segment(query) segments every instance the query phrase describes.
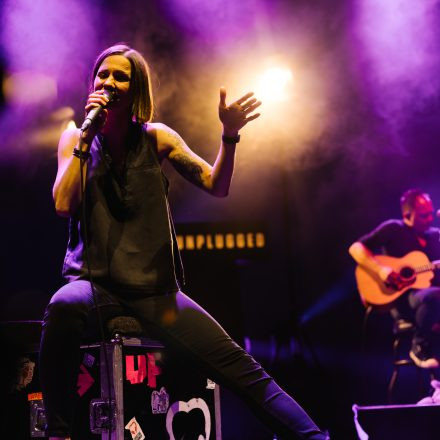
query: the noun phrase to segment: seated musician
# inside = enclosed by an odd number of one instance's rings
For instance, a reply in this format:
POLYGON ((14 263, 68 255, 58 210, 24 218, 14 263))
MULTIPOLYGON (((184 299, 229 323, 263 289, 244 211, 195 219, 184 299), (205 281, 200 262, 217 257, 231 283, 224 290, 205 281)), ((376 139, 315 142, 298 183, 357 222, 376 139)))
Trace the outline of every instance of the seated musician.
MULTIPOLYGON (((378 302, 366 300, 370 304, 385 304, 388 299, 395 316, 408 304, 414 313, 415 332, 413 337, 410 356, 414 363, 421 368, 439 368, 439 362, 432 352, 432 342, 433 332, 440 324, 440 273, 434 270, 428 270, 428 277, 426 282, 426 274, 400 272, 400 267, 421 267, 407 263, 419 253, 406 255, 414 251, 419 251, 426 255, 426 264, 433 269, 429 263, 440 258, 440 229, 431 226, 434 219, 434 211, 433 204, 429 195, 418 189, 409 189, 401 197, 400 201, 402 216, 402 220, 392 219, 384 222, 371 232, 365 235, 350 246, 349 253, 364 271, 370 274, 380 287, 379 293, 384 292, 383 298, 378 298, 378 302), (422 284, 417 283, 417 277, 424 277, 422 284), (375 254, 380 253, 394 258, 380 257, 375 254)), ((362 292, 359 285, 361 296, 362 292)))

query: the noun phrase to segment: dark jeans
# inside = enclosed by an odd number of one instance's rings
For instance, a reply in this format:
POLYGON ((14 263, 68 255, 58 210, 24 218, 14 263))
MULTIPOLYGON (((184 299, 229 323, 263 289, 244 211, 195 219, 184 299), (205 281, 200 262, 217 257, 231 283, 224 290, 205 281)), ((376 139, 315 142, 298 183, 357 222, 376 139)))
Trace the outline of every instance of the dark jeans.
MULTIPOLYGON (((327 438, 298 404, 282 390, 255 360, 233 341, 210 315, 182 292, 160 296, 136 298, 112 294, 101 286, 95 286, 102 310, 116 314, 130 313, 140 319, 151 334, 162 341, 167 347, 185 356, 204 371, 206 375, 218 383, 232 390, 243 399, 262 421, 271 429, 285 439, 304 439, 323 440, 327 438)), ((80 362, 80 344, 93 322, 93 301, 89 281, 76 281, 62 287, 52 298, 45 312, 40 353, 40 373, 49 433, 54 436, 69 436, 76 398, 76 384, 80 362)))
POLYGON ((414 319, 416 326, 416 330, 413 339, 413 344, 416 344, 424 346, 430 345, 432 341, 432 329, 434 325, 440 323, 440 287, 430 287, 425 289, 414 290, 409 293, 408 300, 411 307, 414 311, 414 319))

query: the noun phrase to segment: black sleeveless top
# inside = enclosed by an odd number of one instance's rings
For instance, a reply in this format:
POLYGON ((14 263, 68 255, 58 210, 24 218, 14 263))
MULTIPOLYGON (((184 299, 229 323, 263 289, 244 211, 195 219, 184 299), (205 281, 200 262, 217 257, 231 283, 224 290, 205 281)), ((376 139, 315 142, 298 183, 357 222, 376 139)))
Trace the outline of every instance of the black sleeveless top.
MULTIPOLYGON (((96 136, 90 149, 91 157, 88 162, 85 203, 90 262, 92 276, 95 281, 122 291, 150 295, 163 294, 179 290, 178 280, 183 283, 183 273, 167 199, 167 189, 168 183, 162 172, 154 145, 154 141, 148 133, 145 126, 133 124, 124 168, 121 174, 116 173, 112 165, 112 160, 106 148, 101 134, 96 136)), ((68 245, 63 268, 63 276, 69 281, 88 278, 84 231, 81 223, 81 206, 70 220, 68 245)))

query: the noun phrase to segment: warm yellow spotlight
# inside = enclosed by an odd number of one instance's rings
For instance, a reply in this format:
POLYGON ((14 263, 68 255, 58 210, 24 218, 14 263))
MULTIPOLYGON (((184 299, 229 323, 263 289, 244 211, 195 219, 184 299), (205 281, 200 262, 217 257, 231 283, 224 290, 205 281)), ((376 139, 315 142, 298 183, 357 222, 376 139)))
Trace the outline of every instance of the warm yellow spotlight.
POLYGON ((50 118, 43 121, 35 128, 31 129, 27 136, 27 147, 38 149, 56 150, 61 133, 67 128, 73 129, 76 128, 75 121, 68 116, 72 117, 74 112, 70 107, 63 107, 53 112, 50 116, 50 118))
POLYGON ((288 89, 293 77, 292 73, 289 68, 277 67, 273 67, 266 70, 261 76, 258 82, 257 88, 255 92, 256 96, 264 102, 279 102, 288 100, 288 89))
POLYGON ((64 106, 66 107, 61 107, 53 111, 50 115, 50 117, 51 121, 58 122, 63 122, 71 120, 74 116, 74 109, 68 106, 64 106))
POLYGON ((56 81, 53 77, 40 73, 28 71, 24 71, 13 74, 5 79, 3 86, 4 93, 7 101, 14 104, 23 105, 34 105, 53 100, 57 97, 57 86, 56 81))

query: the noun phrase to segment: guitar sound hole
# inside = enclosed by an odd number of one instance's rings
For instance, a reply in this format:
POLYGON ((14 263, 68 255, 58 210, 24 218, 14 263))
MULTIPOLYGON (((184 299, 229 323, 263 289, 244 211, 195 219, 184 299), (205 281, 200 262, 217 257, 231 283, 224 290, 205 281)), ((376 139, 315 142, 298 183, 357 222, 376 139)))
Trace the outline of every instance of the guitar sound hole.
POLYGON ((413 278, 415 274, 413 269, 410 267, 405 267, 401 269, 400 273, 400 277, 405 280, 408 280, 413 278))

